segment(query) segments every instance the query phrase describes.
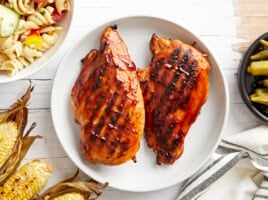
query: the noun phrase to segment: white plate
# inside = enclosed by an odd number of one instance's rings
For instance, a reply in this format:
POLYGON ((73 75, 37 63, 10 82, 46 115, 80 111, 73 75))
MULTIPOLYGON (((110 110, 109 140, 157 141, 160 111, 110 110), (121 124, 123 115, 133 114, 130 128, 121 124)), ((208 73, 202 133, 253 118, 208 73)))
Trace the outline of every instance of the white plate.
POLYGON ((11 82, 25 78, 37 72, 48 64, 52 58, 56 57, 57 53, 60 49, 66 38, 70 28, 73 16, 74 8, 74 1, 70 0, 71 5, 71 9, 64 18, 60 20, 56 25, 62 27, 62 30, 59 32, 59 36, 54 46, 49 49, 46 52, 45 51, 41 57, 37 59, 31 64, 27 67, 15 74, 15 75, 10 77, 4 74, 0 74, 0 83, 4 83, 11 82))
POLYGON ((179 25, 165 20, 149 17, 128 17, 113 21, 89 32, 74 45, 65 56, 60 65, 57 73, 55 79, 52 92, 51 107, 53 121, 56 132, 61 143, 67 154, 78 167, 89 176, 101 182, 108 181, 111 187, 123 190, 140 192, 156 190, 170 186, 184 180, 198 170, 201 166, 209 157, 216 147, 226 120, 228 109, 228 99, 227 92, 223 77, 218 65, 210 52, 202 42, 194 35, 179 25), (79 139, 79 126, 74 122, 74 118, 71 111, 70 100, 70 93, 73 85, 80 71, 81 67, 80 60, 93 48, 99 48, 99 40, 105 26, 118 24, 118 30, 128 47, 130 55, 138 67, 143 67, 148 65, 151 58, 151 54, 149 50, 149 42, 153 33, 171 38, 177 38, 190 44, 196 43, 196 47, 202 51, 208 53, 212 69, 209 76, 210 88, 209 98, 202 110, 197 120, 192 126, 186 138, 184 152, 180 159, 174 164, 170 166, 161 165, 156 165, 156 157, 152 150, 147 147, 146 141, 142 139, 141 147, 137 154, 137 164, 130 161, 124 164, 117 166, 107 166, 87 163, 80 154, 79 139))

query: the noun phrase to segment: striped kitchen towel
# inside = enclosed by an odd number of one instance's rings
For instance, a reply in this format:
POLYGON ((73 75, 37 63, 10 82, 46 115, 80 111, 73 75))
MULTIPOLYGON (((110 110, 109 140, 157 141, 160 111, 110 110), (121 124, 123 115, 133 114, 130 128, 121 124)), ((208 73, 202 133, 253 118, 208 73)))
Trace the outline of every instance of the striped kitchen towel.
POLYGON ((213 156, 207 164, 207 165, 200 170, 193 176, 185 181, 181 186, 177 200, 237 200, 268 200, 268 126, 260 126, 234 135, 222 140, 213 156))

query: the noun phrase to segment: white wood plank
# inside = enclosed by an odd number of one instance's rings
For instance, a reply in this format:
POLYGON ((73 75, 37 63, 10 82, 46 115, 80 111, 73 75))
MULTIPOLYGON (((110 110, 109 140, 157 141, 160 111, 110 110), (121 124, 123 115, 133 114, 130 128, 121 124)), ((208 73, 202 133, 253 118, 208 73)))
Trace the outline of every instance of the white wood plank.
MULTIPOLYGON (((32 81, 34 88, 34 90, 31 97, 29 107, 31 109, 46 109, 50 107, 50 99, 52 84, 52 80, 34 80, 32 81)), ((0 109, 6 109, 19 98, 25 93, 25 91, 29 85, 29 81, 27 80, 21 80, 13 82, 4 84, 0 84, 0 89, 1 93, 0 100, 0 109)))

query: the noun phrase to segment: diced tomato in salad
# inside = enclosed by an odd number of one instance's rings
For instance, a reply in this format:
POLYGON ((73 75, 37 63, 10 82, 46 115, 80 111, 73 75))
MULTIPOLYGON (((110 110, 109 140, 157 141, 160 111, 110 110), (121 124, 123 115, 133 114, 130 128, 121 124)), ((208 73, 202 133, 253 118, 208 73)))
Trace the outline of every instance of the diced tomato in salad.
POLYGON ((67 12, 67 10, 65 10, 60 13, 59 14, 56 10, 50 15, 52 15, 52 19, 55 21, 58 21, 65 17, 65 16, 67 12))
POLYGON ((30 31, 29 35, 40 35, 40 29, 31 29, 31 33, 30 31))

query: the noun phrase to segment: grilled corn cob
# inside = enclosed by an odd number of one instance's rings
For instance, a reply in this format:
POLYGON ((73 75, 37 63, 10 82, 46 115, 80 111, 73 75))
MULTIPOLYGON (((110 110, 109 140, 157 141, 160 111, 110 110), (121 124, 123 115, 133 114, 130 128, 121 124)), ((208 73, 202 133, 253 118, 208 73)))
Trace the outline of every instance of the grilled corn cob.
POLYGON ((9 178, 0 189, 1 199, 6 200, 29 200, 35 197, 39 192, 46 184, 52 172, 52 166, 50 165, 46 162, 42 160, 36 160, 38 159, 31 161, 26 164, 20 168, 17 172, 10 177, 9 178))
POLYGON ((0 124, 0 168, 1 168, 11 154, 12 152, 18 136, 18 131, 17 126, 15 122, 7 122, 9 123, 0 124))
POLYGON ((84 197, 84 196, 79 193, 73 192, 69 193, 67 193, 57 197, 56 197, 51 200, 86 200, 84 197))

